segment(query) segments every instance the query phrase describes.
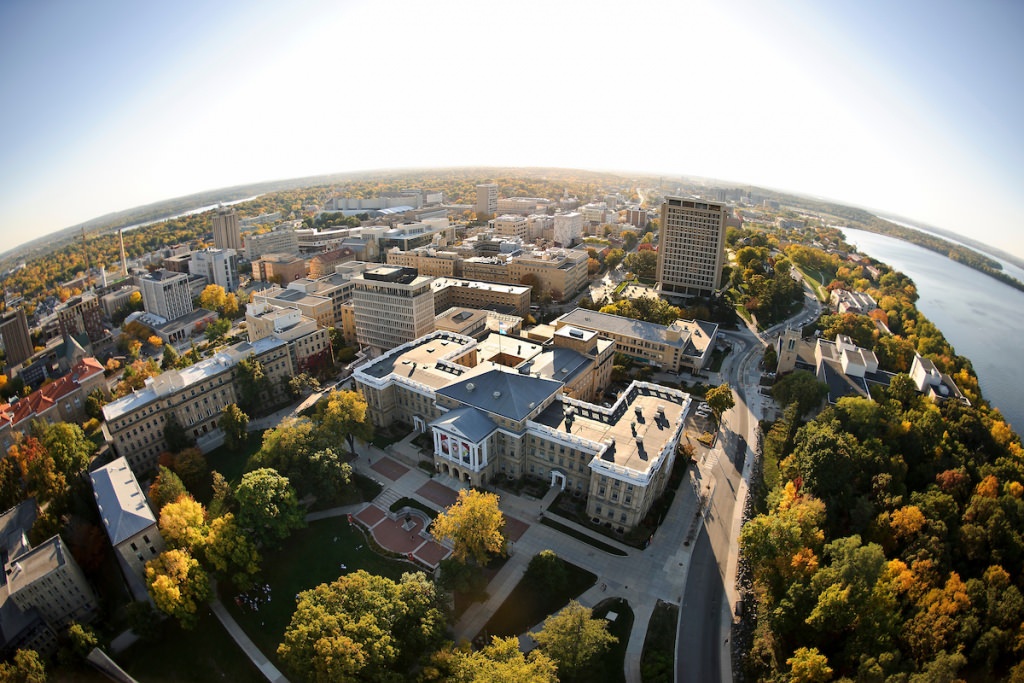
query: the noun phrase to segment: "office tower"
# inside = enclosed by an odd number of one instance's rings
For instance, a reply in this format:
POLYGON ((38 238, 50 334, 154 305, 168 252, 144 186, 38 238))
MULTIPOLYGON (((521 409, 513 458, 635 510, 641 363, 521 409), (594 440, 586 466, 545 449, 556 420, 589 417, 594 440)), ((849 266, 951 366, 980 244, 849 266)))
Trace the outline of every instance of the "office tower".
POLYGON ((238 215, 232 210, 221 208, 213 217, 213 230, 214 246, 219 249, 232 249, 239 253, 243 248, 238 215))
POLYGON ((67 301, 57 309, 57 315, 60 334, 64 336, 73 336, 85 333, 91 342, 95 342, 105 337, 105 332, 102 322, 102 314, 98 297, 91 293, 87 293, 67 301))
POLYGON ((140 276, 138 280, 143 299, 144 309, 148 312, 162 317, 167 320, 173 320, 193 312, 193 306, 187 274, 174 272, 162 269, 140 276))
POLYGON ((191 274, 206 277, 208 283, 220 285, 227 292, 236 292, 239 285, 238 274, 237 255, 234 249, 219 249, 215 248, 194 252, 189 263, 189 270, 191 274))
POLYGON ((657 278, 660 290, 667 295, 709 296, 719 289, 722 269, 725 262, 725 223, 727 208, 722 204, 668 196, 661 205, 657 269, 657 278))
POLYGON ((476 211, 478 218, 482 215, 494 216, 497 212, 498 192, 498 184, 481 184, 476 186, 477 194, 476 211))
POLYGON ((25 312, 21 307, 7 313, 0 319, 0 336, 6 356, 7 367, 12 368, 18 365, 33 355, 33 347, 25 312))
POLYGON ((357 336, 360 345, 370 347, 375 355, 413 340, 434 331, 434 297, 431 285, 432 278, 419 276, 414 269, 385 266, 364 273, 352 279, 354 285, 353 298, 357 336))

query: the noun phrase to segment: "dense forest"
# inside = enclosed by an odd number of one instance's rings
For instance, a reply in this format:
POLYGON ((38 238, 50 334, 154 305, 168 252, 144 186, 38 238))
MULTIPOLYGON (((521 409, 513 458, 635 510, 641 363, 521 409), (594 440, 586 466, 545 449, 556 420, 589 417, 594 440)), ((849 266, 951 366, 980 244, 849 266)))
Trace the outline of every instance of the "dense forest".
POLYGON ((740 541, 752 573, 756 623, 744 673, 756 680, 825 681, 835 679, 874 681, 918 681, 987 680, 1024 675, 1024 576, 1020 570, 1024 551, 1024 452, 1019 438, 982 397, 968 359, 956 356, 939 330, 915 309, 916 289, 908 277, 875 263, 884 272, 876 283, 866 280, 860 267, 838 266, 833 255, 796 245, 786 252, 795 263, 838 270, 833 286, 861 284, 881 305, 874 318, 887 324, 893 335, 882 335, 871 319, 853 314, 824 316, 818 326, 826 337, 842 332, 876 352, 883 368, 906 373, 916 350, 953 376, 972 405, 950 400, 936 404, 918 394, 908 376, 900 374, 872 400, 848 397, 804 423, 799 401, 787 406, 783 419, 765 428, 760 514, 745 526, 740 541))

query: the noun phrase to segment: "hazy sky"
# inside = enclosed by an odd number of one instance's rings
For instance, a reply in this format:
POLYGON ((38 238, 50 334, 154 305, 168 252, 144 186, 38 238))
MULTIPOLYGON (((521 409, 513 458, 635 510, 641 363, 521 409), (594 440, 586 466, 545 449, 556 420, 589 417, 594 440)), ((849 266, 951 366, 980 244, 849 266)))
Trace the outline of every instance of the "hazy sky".
POLYGON ((698 175, 783 189, 868 206, 961 232, 1024 257, 1024 106, 1024 2, 867 1, 743 2, 466 1, 120 2, 5 0, 0 12, 0 250, 99 215, 193 192, 248 182, 360 169, 476 165, 552 166, 698 175))

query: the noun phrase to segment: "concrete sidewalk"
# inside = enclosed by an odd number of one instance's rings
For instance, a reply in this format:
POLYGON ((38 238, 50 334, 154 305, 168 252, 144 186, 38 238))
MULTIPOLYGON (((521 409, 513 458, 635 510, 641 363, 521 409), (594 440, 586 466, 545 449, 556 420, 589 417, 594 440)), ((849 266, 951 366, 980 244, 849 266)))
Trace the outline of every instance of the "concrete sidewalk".
MULTIPOLYGON (((229 634, 265 677, 272 683, 288 683, 288 679, 275 667, 251 640, 228 612, 219 599, 215 597, 209 604, 214 614, 222 624, 229 634)), ((216 589, 214 585, 214 593, 216 596, 216 589)))

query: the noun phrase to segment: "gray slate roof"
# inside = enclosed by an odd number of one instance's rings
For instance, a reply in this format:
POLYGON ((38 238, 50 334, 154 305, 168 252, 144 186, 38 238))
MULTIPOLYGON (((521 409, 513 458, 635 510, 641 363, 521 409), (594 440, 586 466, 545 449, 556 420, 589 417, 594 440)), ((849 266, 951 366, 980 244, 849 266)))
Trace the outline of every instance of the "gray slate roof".
POLYGON ((479 443, 497 429, 497 425, 480 410, 470 407, 465 407, 452 410, 431 422, 430 427, 438 427, 446 431, 460 436, 473 443, 479 443))
POLYGON ((562 385, 560 382, 522 375, 514 371, 503 371, 495 369, 460 382, 455 383, 437 391, 437 395, 446 396, 466 405, 516 421, 521 421, 530 415, 538 405, 556 393, 562 385))
POLYGON ((97 504, 111 543, 115 546, 157 523, 156 519, 140 487, 125 458, 121 457, 90 474, 97 504))

